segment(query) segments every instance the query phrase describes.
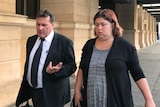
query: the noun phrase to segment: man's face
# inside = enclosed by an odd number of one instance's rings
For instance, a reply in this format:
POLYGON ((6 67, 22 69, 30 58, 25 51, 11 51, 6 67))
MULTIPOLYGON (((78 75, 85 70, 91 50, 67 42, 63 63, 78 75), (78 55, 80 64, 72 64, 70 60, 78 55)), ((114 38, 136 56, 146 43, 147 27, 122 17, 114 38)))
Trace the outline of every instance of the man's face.
POLYGON ((54 23, 51 23, 50 20, 50 16, 46 17, 42 17, 36 18, 36 25, 37 33, 39 37, 44 38, 50 34, 54 27, 54 23))

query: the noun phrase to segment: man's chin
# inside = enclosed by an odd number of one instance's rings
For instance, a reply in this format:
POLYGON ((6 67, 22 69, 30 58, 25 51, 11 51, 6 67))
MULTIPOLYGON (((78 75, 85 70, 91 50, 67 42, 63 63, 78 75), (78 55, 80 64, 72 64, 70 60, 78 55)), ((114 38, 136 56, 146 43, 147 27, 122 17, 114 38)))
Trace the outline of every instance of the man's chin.
POLYGON ((38 34, 38 36, 42 38, 46 37, 46 35, 44 34, 38 34))

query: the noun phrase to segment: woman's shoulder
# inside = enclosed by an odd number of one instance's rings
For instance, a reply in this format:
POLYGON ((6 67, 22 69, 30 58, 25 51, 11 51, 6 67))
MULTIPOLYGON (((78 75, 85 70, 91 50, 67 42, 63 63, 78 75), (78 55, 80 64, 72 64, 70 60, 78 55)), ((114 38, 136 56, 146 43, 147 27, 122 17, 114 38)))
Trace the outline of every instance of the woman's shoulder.
POLYGON ((136 50, 136 47, 129 41, 123 37, 117 37, 115 40, 115 42, 116 46, 117 46, 122 49, 125 50, 125 49, 129 51, 130 50, 131 51, 136 50))
POLYGON ((82 50, 84 51, 84 50, 88 49, 92 49, 93 45, 94 46, 96 39, 97 38, 92 38, 88 40, 87 40, 83 46, 82 50))
POLYGON ((125 38, 123 37, 118 37, 114 40, 116 40, 118 44, 129 46, 133 47, 133 44, 125 38))
POLYGON ((96 38, 92 38, 88 40, 85 42, 88 43, 95 42, 96 38))
POLYGON ((87 39, 86 43, 85 43, 83 48, 89 47, 94 45, 95 43, 96 38, 92 38, 88 40, 87 39))

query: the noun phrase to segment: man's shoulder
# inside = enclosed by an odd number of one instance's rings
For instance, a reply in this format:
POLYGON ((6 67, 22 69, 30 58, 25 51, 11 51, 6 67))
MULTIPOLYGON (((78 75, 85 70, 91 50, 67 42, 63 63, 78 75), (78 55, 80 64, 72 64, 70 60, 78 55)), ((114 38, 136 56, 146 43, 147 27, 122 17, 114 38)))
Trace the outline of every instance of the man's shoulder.
POLYGON ((28 37, 28 39, 35 39, 39 36, 36 34, 33 35, 28 37))
POLYGON ((56 39, 63 41, 71 41, 71 39, 65 35, 60 33, 55 32, 54 36, 55 36, 56 39))
POLYGON ((54 40, 58 42, 57 43, 64 46, 68 46, 68 44, 73 45, 73 41, 68 37, 60 33, 57 33, 57 31, 54 35, 54 40))
POLYGON ((38 36, 39 35, 34 34, 36 35, 29 36, 27 41, 30 42, 28 41, 34 42, 32 41, 36 41, 36 40, 38 36))

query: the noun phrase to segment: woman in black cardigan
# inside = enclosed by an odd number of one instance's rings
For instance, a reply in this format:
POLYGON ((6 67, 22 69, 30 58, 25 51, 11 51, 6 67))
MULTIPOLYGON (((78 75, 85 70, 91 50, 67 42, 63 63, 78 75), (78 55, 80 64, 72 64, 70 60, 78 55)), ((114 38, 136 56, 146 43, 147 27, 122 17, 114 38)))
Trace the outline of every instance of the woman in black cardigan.
POLYGON ((94 20, 96 38, 88 40, 84 46, 82 50, 82 54, 79 68, 76 81, 75 88, 75 102, 78 107, 134 107, 133 102, 131 90, 131 84, 129 74, 130 73, 143 95, 145 100, 145 107, 156 107, 152 97, 147 81, 143 72, 140 66, 136 50, 134 46, 125 40, 121 37, 123 30, 121 26, 119 25, 118 20, 114 12, 110 9, 105 9, 101 10, 95 15, 94 20), (80 92, 83 87, 83 93, 80 92))

